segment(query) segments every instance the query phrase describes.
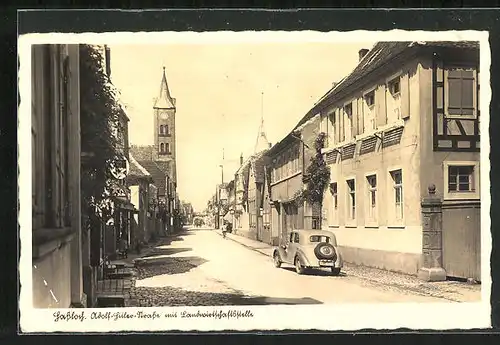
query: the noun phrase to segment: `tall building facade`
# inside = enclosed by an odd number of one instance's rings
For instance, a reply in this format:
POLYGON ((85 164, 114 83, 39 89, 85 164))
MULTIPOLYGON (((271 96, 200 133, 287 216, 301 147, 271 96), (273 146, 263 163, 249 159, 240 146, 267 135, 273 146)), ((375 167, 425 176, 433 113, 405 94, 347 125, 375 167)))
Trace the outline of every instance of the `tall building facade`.
POLYGON ((167 162, 170 168, 172 181, 176 184, 176 129, 175 125, 176 107, 176 99, 171 96, 167 82, 165 68, 163 68, 163 74, 161 83, 159 96, 155 99, 154 108, 154 155, 156 161, 167 162))
POLYGON ((167 232, 173 231, 176 227, 176 217, 179 207, 176 196, 177 185, 176 164, 176 99, 171 96, 167 81, 165 69, 164 67, 158 96, 154 100, 153 107, 154 127, 152 131, 154 145, 141 146, 131 145, 131 153, 134 157, 151 175, 158 190, 157 198, 161 204, 164 204, 166 211, 163 217, 164 227, 167 232))

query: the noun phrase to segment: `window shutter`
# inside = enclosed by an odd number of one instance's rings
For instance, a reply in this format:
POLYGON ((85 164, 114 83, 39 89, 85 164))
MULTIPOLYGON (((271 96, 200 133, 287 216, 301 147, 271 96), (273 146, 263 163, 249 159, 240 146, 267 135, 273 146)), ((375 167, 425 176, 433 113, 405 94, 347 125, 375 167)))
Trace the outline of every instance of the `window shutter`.
POLYGON ((449 71, 448 78, 448 112, 453 115, 461 114, 462 104, 461 100, 462 94, 461 86, 462 84, 460 74, 452 73, 454 71, 449 71))
POLYGON ((358 128, 358 100, 356 99, 354 100, 353 100, 351 104, 352 112, 352 135, 355 136, 359 133, 358 128))
POLYGON ((358 134, 360 134, 364 133, 364 109, 363 102, 362 98, 358 98, 355 103, 356 103, 357 107, 358 134))
POLYGON ((378 87, 375 92, 376 119, 376 123, 377 127, 385 125, 387 123, 386 102, 386 88, 385 84, 378 87))
POLYGON ((452 70, 448 70, 448 113, 451 115, 474 115, 474 71, 452 70))
POLYGON ((410 117, 410 96, 409 79, 409 75, 406 73, 401 76, 400 87, 401 110, 400 114, 402 119, 406 119, 410 117))
POLYGON ((473 71, 462 71, 462 114, 467 115, 472 115, 474 108, 474 76, 473 71))

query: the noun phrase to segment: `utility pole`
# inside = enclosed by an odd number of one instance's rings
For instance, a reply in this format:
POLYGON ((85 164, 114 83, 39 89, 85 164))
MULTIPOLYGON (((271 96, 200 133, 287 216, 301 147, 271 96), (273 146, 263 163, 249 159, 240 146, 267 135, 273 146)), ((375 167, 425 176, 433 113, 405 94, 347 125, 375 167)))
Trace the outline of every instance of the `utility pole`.
POLYGON ((222 184, 224 184, 224 147, 222 150, 222 158, 221 173, 222 184))

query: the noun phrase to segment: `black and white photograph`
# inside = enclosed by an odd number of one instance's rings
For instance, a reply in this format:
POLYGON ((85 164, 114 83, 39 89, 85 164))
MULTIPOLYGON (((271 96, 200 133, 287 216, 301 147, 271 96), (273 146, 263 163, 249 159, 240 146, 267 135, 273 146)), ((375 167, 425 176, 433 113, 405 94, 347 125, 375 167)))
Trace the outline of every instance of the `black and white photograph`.
POLYGON ((294 329, 351 330, 367 328, 453 329, 490 327, 490 190, 488 136, 490 90, 488 33, 476 31, 428 33, 396 30, 384 32, 191 32, 21 35, 19 39, 20 70, 19 146, 21 329, 26 332, 76 331, 81 332, 121 331, 294 329))

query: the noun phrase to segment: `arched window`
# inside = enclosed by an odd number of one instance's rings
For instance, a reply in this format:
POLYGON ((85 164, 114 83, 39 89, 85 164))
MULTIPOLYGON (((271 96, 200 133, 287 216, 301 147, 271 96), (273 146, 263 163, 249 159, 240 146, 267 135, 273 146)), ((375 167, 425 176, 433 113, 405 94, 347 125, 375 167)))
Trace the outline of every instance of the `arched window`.
POLYGON ((164 128, 164 132, 162 132, 166 135, 170 134, 169 133, 169 129, 168 125, 163 126, 164 128))
POLYGON ((161 153, 165 152, 165 145, 166 144, 162 143, 160 145, 160 151, 161 153))
POLYGON ((160 125, 159 132, 160 134, 164 134, 165 133, 165 129, 163 125, 160 125))
POLYGON ((168 142, 166 145, 166 153, 170 153, 170 145, 168 142))

